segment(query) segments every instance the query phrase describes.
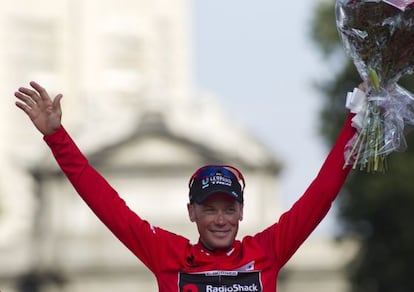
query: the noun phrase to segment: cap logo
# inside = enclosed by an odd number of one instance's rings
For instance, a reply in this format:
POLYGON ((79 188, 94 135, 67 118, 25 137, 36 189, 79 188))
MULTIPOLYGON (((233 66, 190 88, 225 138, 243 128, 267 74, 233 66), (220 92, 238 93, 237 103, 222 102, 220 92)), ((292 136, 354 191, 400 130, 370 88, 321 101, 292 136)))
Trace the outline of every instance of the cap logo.
POLYGON ((238 198, 240 196, 234 191, 231 192, 234 197, 238 198))
POLYGON ((243 202, 243 190, 245 185, 243 176, 238 170, 231 166, 215 165, 207 165, 197 170, 190 179, 189 184, 190 192, 189 194, 190 202, 202 203, 206 198, 212 194, 221 192, 229 195, 241 202, 243 202))
POLYGON ((204 189, 208 187, 209 185, 209 181, 210 181, 208 177, 207 178, 203 178, 201 184, 201 188, 204 189))
POLYGON ((202 189, 209 187, 210 183, 213 185, 222 185, 230 187, 232 186, 232 182, 231 178, 223 176, 221 173, 216 173, 215 175, 208 177, 203 178, 201 184, 202 189))

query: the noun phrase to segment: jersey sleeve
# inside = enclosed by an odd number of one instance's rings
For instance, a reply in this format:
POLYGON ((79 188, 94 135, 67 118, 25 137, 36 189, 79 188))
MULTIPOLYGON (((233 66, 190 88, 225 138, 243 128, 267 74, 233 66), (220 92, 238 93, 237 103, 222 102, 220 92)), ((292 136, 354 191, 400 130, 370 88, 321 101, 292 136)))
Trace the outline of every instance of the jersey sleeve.
POLYGON ((92 167, 62 126, 53 134, 43 138, 49 146, 58 164, 81 197, 96 215, 126 247, 130 249, 149 269, 155 273, 160 270, 166 254, 174 251, 178 251, 186 246, 187 240, 182 237, 153 226, 146 221, 141 219, 138 215, 129 208, 125 202, 103 177, 92 167))
POLYGON ((348 166, 344 168, 345 161, 344 156, 345 146, 355 133, 355 129, 351 125, 351 120, 354 114, 349 114, 335 144, 329 153, 318 174, 306 190, 304 194, 294 203, 292 207, 279 218, 279 221, 264 231, 256 235, 256 237, 268 251, 274 251, 274 260, 277 261, 280 267, 284 265, 291 257, 326 215, 344 183, 351 168, 348 166))

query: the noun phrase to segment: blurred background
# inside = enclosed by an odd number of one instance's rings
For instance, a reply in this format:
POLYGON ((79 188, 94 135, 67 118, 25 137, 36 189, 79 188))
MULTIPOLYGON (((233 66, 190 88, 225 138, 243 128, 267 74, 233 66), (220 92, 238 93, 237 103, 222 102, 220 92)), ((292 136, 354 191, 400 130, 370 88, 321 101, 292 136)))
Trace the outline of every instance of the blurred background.
MULTIPOLYGON (((268 0, 253 3, 249 1, 115 0, 22 0, 10 1, 0 0, 0 93, 1 97, 0 122, 0 290, 4 292, 41 291, 157 291, 155 279, 136 258, 109 233, 80 199, 58 169, 42 139, 25 115, 13 106, 13 91, 35 79, 53 94, 63 93, 63 123, 91 162, 119 192, 133 210, 154 224, 197 240, 196 228, 189 222, 186 211, 188 178, 198 166, 208 163, 230 163, 241 169, 247 179, 245 217, 241 225, 240 236, 257 232, 275 221, 304 191, 318 171, 345 116, 344 95, 361 81, 338 40, 334 16, 334 1, 277 2, 268 0)), ((411 291, 412 252, 411 207, 410 164, 411 152, 394 156, 390 162, 391 174, 382 177, 353 172, 337 205, 283 270, 278 281, 278 291, 411 291)), ((408 88, 413 84, 411 79, 403 79, 402 84, 408 88)))

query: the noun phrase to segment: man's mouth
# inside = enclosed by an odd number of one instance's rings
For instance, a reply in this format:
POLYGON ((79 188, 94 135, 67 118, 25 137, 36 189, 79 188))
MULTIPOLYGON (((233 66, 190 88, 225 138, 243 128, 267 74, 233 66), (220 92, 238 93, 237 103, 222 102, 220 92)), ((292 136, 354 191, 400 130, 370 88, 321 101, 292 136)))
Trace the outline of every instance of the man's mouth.
POLYGON ((230 232, 230 230, 212 230, 211 232, 217 237, 226 237, 230 232))

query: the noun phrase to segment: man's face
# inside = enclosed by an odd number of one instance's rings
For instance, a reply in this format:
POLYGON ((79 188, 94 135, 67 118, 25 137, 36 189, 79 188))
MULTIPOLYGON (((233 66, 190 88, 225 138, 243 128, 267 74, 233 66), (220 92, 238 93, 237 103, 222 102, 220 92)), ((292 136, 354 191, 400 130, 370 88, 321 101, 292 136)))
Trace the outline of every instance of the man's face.
POLYGON ((190 220, 196 223, 200 237, 201 242, 207 247, 211 249, 225 249, 231 246, 238 232, 239 223, 242 219, 243 213, 243 205, 226 194, 217 193, 208 197, 202 204, 188 204, 188 208, 190 220))

